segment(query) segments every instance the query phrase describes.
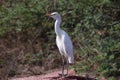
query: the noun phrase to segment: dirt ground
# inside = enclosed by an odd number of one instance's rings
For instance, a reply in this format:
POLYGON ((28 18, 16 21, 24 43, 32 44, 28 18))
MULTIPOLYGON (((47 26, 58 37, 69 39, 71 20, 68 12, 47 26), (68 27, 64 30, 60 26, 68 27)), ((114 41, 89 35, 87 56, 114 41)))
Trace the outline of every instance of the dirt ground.
POLYGON ((75 71, 74 70, 70 70, 69 73, 70 76, 66 78, 58 76, 59 75, 57 74, 62 72, 59 70, 57 71, 51 72, 47 74, 43 75, 32 76, 19 78, 12 78, 8 80, 97 80, 94 78, 90 78, 87 76, 80 76, 76 75, 75 71))

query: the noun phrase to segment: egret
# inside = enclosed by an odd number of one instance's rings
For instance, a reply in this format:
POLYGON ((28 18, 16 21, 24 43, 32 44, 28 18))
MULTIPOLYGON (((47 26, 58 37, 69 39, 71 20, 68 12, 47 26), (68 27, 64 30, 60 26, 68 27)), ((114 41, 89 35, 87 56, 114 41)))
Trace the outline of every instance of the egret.
POLYGON ((55 26, 56 39, 56 43, 60 53, 62 57, 62 74, 58 74, 63 77, 64 75, 65 77, 69 76, 68 72, 68 68, 69 64, 74 64, 74 57, 73 50, 73 46, 72 42, 70 38, 66 32, 60 28, 60 25, 62 21, 60 14, 58 12, 54 12, 50 14, 46 14, 46 16, 49 16, 56 20, 55 23, 54 28, 55 26), (65 75, 64 73, 64 70, 65 62, 64 62, 66 59, 66 67, 67 71, 65 75))

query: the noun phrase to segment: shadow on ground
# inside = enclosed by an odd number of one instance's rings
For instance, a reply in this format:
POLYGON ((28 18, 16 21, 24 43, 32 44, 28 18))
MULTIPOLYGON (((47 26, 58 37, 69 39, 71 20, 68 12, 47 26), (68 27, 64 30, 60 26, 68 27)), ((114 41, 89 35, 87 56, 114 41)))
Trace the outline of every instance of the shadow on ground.
POLYGON ((56 77, 46 77, 50 80, 95 80, 97 79, 87 77, 77 76, 71 76, 64 78, 58 76, 56 77))

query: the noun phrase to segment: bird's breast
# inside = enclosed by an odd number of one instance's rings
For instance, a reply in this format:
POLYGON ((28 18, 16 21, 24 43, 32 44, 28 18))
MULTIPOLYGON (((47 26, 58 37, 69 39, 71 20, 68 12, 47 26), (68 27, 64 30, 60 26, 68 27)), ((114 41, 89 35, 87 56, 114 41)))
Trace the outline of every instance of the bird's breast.
POLYGON ((63 40, 59 37, 56 37, 56 43, 58 47, 58 48, 62 47, 63 40))
POLYGON ((56 43, 59 50, 62 55, 64 55, 63 43, 63 39, 59 37, 56 37, 56 43))

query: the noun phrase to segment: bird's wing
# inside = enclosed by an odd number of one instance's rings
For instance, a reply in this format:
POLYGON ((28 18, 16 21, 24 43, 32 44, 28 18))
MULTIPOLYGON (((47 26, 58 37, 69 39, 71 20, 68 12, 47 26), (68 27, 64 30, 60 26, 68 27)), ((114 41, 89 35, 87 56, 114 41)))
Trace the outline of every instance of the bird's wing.
POLYGON ((64 49, 65 53, 69 56, 73 56, 73 47, 72 42, 69 36, 66 34, 64 38, 64 49))
POLYGON ((66 34, 64 38, 64 48, 63 46, 64 50, 65 56, 68 60, 69 63, 73 64, 74 62, 73 47, 72 42, 69 36, 66 34))

